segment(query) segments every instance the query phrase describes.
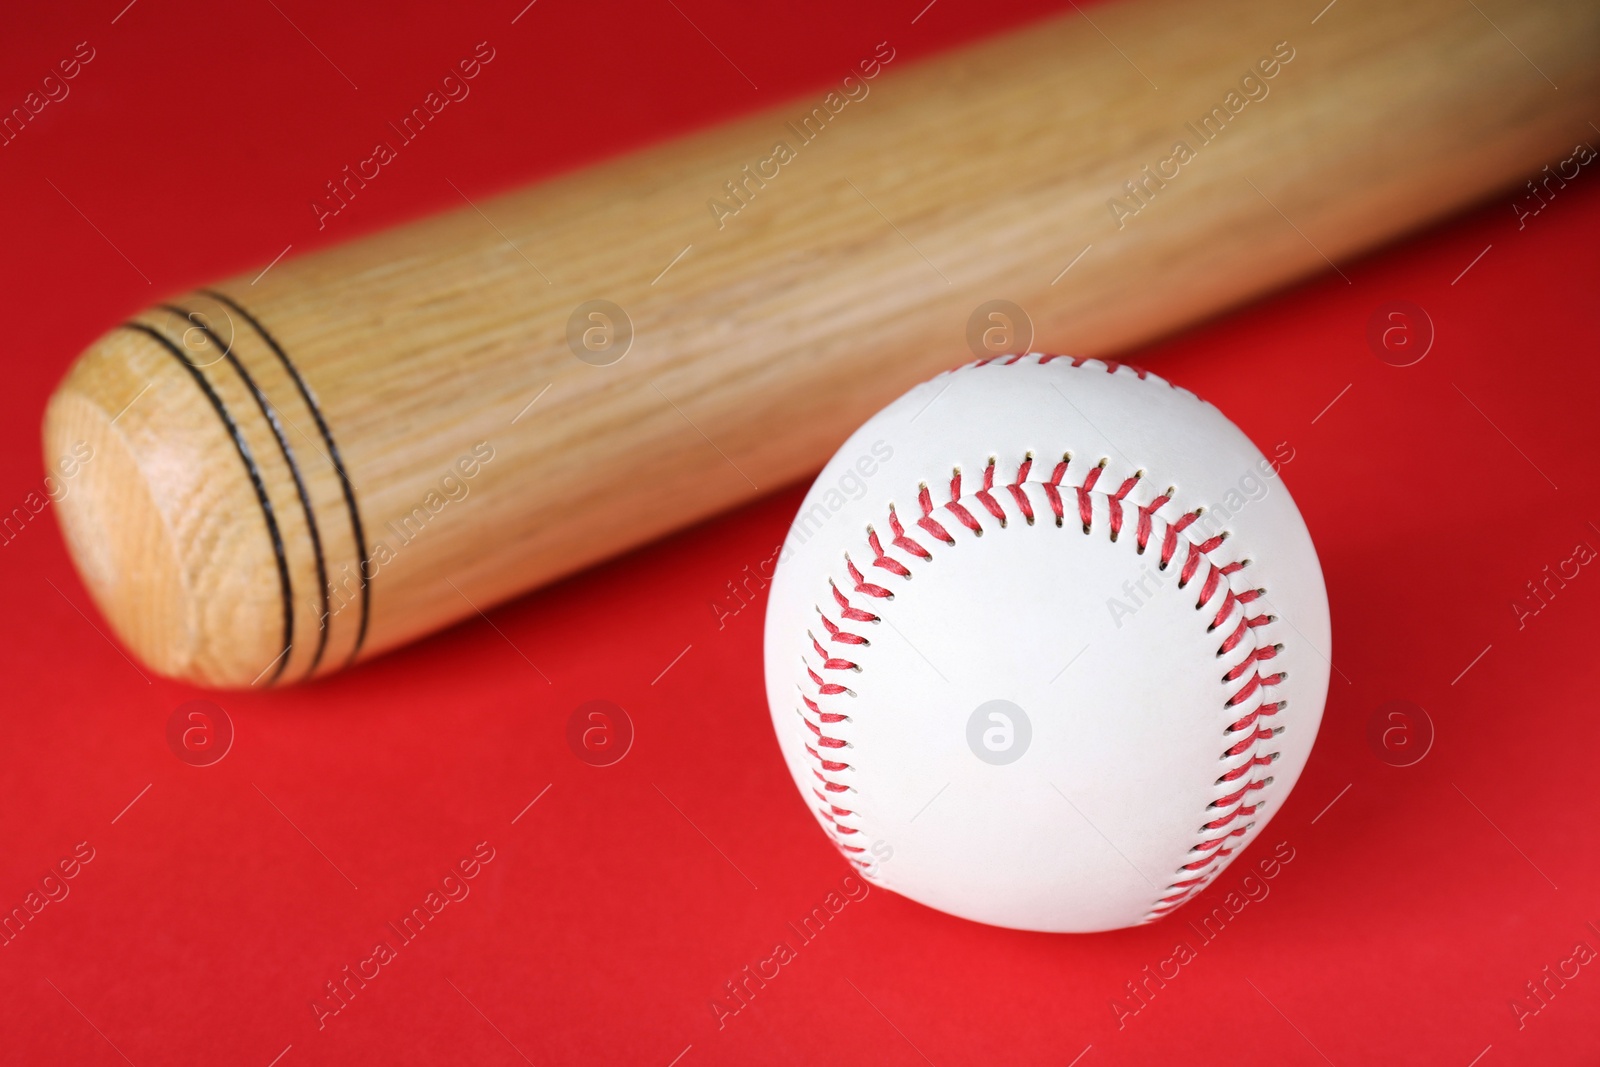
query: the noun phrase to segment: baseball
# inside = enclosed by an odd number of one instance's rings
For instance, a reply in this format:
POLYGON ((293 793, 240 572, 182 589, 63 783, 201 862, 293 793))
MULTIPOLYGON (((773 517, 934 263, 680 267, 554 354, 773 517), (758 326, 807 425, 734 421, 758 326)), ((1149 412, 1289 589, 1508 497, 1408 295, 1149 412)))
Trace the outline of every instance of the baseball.
POLYGON ((816 480, 788 534, 772 583, 764 636, 767 691, 779 745, 802 796, 840 852, 876 884, 955 916, 1000 926, 1051 932, 1093 932, 1147 923, 1173 911, 1215 879, 1263 829, 1299 777, 1317 733, 1329 680, 1330 627, 1324 579, 1309 534, 1280 474, 1295 453, 1289 441, 1262 452, 1216 408, 1151 373, 1096 360, 1030 354, 979 361, 920 384, 873 416, 841 447, 816 480))

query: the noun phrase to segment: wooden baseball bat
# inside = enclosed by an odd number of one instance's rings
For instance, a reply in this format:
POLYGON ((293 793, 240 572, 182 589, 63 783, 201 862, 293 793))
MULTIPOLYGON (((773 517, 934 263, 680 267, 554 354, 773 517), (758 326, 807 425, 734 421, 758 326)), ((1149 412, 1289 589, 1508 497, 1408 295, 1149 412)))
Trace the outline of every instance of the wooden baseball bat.
POLYGON ((79 358, 48 405, 43 443, 69 548, 90 592, 124 643, 156 672, 220 688, 285 683, 337 670, 808 474, 863 419, 914 382, 981 353, 1032 348, 1096 355, 1136 343, 1341 260, 1565 159, 1596 111, 1600 7, 1582 1, 1338 0, 1337 5, 1131 0, 1064 16, 913 65, 889 42, 865 46, 859 63, 808 98, 507 195, 184 294, 105 334, 79 358))

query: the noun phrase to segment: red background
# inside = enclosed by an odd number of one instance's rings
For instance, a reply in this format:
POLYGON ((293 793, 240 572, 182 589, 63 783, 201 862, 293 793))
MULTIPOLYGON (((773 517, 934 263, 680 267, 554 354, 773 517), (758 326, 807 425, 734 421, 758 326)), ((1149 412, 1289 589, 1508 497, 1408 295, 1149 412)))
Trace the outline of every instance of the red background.
MULTIPOLYGON (((0 549, 5 681, 0 760, 0 909, 13 909, 79 841, 95 856, 0 955, 0 1060, 9 1063, 639 1063, 1242 1063, 1595 1063, 1600 1049, 1600 966, 1585 967, 1520 1024, 1510 1002, 1582 942, 1600 950, 1595 639, 1600 580, 1585 568, 1520 627, 1512 603, 1581 542, 1598 549, 1596 303, 1600 180, 1586 171, 1520 230, 1507 193, 1468 215, 1313 281, 1130 356, 1214 401, 1265 447, 1289 441, 1296 457, 1284 471, 1320 548, 1332 602, 1337 669, 1320 738, 1299 786, 1262 840, 1193 905, 1154 927, 1076 938, 995 930, 947 917, 880 890, 851 905, 719 1031, 710 1003, 847 874, 789 782, 770 731, 760 674, 760 602, 718 625, 711 603, 780 540, 802 491, 798 486, 495 611, 449 632, 311 688, 220 698, 237 732, 231 752, 213 767, 186 766, 167 747, 168 716, 195 691, 141 674, 106 637, 47 514, 0 549), (320 1031, 310 1003, 483 840, 496 856, 455 902, 320 1031), (627 758, 606 769, 580 763, 564 740, 571 710, 597 697, 622 704, 638 732, 627 758), (1406 369, 1385 365, 1367 346, 1368 319, 1395 298, 1422 304, 1437 329, 1428 357, 1406 369), (1422 762, 1392 768, 1368 744, 1368 719, 1391 699, 1426 708, 1437 735, 1422 762), (1204 945, 1190 928, 1281 841, 1294 851, 1262 898, 1204 945), (1198 955, 1120 1027, 1110 1002, 1182 938, 1198 955)), ((1049 12, 1044 2, 955 3, 898 2, 867 14, 844 0, 758 11, 728 0, 626 5, 542 0, 511 24, 523 0, 458 11, 411 2, 377 15, 291 0, 206 12, 197 4, 113 0, 72 11, 19 7, 0 41, 0 104, 9 110, 84 39, 97 56, 0 156, 4 221, 0 502, 6 512, 42 485, 37 429, 46 396, 80 348, 130 311, 191 285, 460 202, 445 178, 475 197, 815 88, 886 38, 910 58, 1049 12), (436 131, 319 234, 307 201, 382 128, 484 38, 501 56, 436 131)))

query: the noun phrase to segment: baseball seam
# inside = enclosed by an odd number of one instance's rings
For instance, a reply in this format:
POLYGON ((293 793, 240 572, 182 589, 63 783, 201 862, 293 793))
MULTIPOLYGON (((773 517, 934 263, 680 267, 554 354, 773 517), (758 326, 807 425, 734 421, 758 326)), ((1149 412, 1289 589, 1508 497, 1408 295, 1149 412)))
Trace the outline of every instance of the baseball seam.
MULTIPOLYGON (((957 543, 944 523, 953 521, 980 538, 985 531, 976 511, 1006 528, 1010 517, 1020 516, 1031 526, 1037 518, 1028 487, 1042 494, 1057 527, 1064 526, 1073 504, 1084 536, 1095 532, 1095 502, 1100 500, 1113 543, 1132 520, 1137 555, 1157 544, 1160 571, 1178 563, 1178 590, 1200 585, 1195 610, 1216 603, 1206 632, 1225 632, 1216 657, 1245 652, 1223 675, 1224 709, 1240 713, 1225 729, 1220 759, 1227 767, 1213 785, 1217 790, 1173 879, 1140 921, 1149 923, 1183 904, 1219 874, 1264 805, 1256 795, 1274 780, 1253 773, 1277 760, 1279 751, 1262 751, 1284 728, 1268 724, 1287 704, 1286 699, 1266 700, 1268 691, 1285 680, 1285 672, 1263 673, 1262 666, 1279 655, 1283 645, 1263 643, 1257 631, 1276 620, 1271 614, 1251 614, 1250 605, 1265 595, 1264 588, 1234 589, 1234 579, 1251 561, 1224 558, 1219 551, 1229 536, 1226 531, 1203 540, 1191 528, 1204 508, 1171 515, 1172 488, 1141 505, 1127 498, 1146 476, 1141 468, 1111 491, 1098 485, 1108 460, 1090 467, 1077 485, 1062 484, 1074 460, 1065 452, 1047 479, 1029 478, 1037 458, 1029 452, 1010 483, 996 486, 997 456, 988 457, 979 491, 963 495, 961 468, 953 470, 947 502, 935 505, 927 482, 919 486, 913 531, 909 534, 893 502, 888 511, 889 551, 873 524, 865 529, 869 568, 886 572, 883 582, 905 581, 936 558, 917 536, 952 547, 957 543), (1003 501, 1008 496, 1016 514, 1009 515, 1003 501)), ((803 708, 795 708, 806 729, 801 736, 816 782, 811 787, 823 825, 845 858, 863 869, 865 847, 851 840, 861 832, 848 778, 854 767, 842 758, 849 747, 847 702, 856 695, 843 681, 824 679, 863 669, 856 661, 830 653, 814 630, 806 634, 816 665, 802 652, 805 681, 798 686, 803 708)), ((837 623, 820 604, 815 606, 827 645, 868 646, 871 640, 840 623, 876 623, 880 617, 860 604, 895 598, 887 585, 869 581, 847 551, 843 554, 846 577, 827 579, 837 623)), ((958 373, 994 364, 1008 366, 1030 357, 1012 356, 970 363, 949 373, 958 373)), ((1165 381, 1138 368, 1106 362, 1108 374, 1125 369, 1142 380, 1165 381)), ((1041 355, 1038 365, 1067 357, 1041 355)), ((1073 358, 1074 369, 1096 361, 1073 358)))

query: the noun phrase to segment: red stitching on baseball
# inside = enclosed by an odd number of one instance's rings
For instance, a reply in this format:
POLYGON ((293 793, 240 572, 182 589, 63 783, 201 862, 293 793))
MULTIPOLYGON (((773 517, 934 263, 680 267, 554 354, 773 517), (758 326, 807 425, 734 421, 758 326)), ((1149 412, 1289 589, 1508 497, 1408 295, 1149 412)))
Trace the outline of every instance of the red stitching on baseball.
POLYGON ((1008 486, 1019 509, 1023 514, 1028 525, 1033 525, 1034 519, 1031 502, 1021 488, 1021 483, 1025 481, 1033 460, 1032 454, 1028 453, 1019 467, 1016 481, 1008 486))
POLYGON ((1110 520, 1110 538, 1114 543, 1120 534, 1123 523, 1122 501, 1143 476, 1143 471, 1138 471, 1126 479, 1117 492, 1108 498, 1108 503, 1110 520))
POLYGON ((1107 463, 1107 459, 1102 459, 1099 464, 1090 469, 1081 485, 1077 490, 1077 495, 1079 510, 1079 515, 1084 533, 1089 534, 1091 529, 1092 511, 1090 494, 1097 482, 1107 463))
POLYGON ((868 544, 874 555, 873 566, 883 568, 901 577, 909 577, 910 572, 903 565, 884 554, 878 535, 874 529, 868 526, 868 544))
MULTIPOLYGON (((1007 519, 1003 509, 992 495, 993 483, 996 466, 996 458, 991 456, 985 468, 983 487, 975 496, 990 514, 999 522, 1002 529, 1006 528, 1007 519)), ((959 479, 959 470, 956 475, 959 479)))
POLYGON ((866 637, 842 630, 839 626, 827 618, 819 609, 819 617, 830 635, 830 640, 848 644, 865 645, 871 644, 866 637))
MULTIPOLYGON (((933 506, 930 491, 924 483, 920 488, 918 496, 918 501, 922 511, 922 516, 917 523, 919 527, 947 545, 954 545, 955 541, 945 528, 932 517, 933 506)), ((931 554, 924 557, 931 560, 931 554)))
MULTIPOLYGON (((847 569, 854 583, 853 591, 876 598, 893 599, 893 594, 884 587, 866 582, 863 576, 850 559, 848 553, 845 557, 847 569)), ((873 549, 877 549, 877 542, 870 538, 873 549)))
MULTIPOLYGON (((891 503, 889 510, 889 520, 892 534, 894 535, 893 546, 909 553, 925 561, 932 561, 931 553, 919 543, 907 536, 895 509, 891 503)), ((940 529, 941 540, 946 540, 948 544, 954 544, 953 540, 940 529)), ((909 577, 910 572, 906 571, 903 576, 909 577)))
MULTIPOLYGON (((1043 487, 1055 518, 1057 526, 1062 526, 1064 518, 1064 510, 1059 491, 1059 485, 1066 472, 1071 459, 1070 454, 1065 454, 1062 460, 1055 468, 1050 479, 1045 483, 1043 487)), ((1023 479, 1019 468, 1018 487, 1019 491, 1023 479)), ((1031 467, 1031 457, 1024 462, 1023 467, 1031 467)))
POLYGON ((830 579, 830 588, 844 618, 853 621, 877 622, 879 617, 865 610, 853 607, 844 595, 830 579))

